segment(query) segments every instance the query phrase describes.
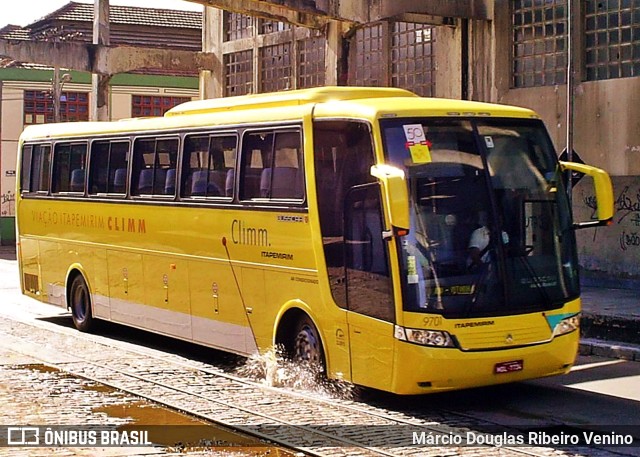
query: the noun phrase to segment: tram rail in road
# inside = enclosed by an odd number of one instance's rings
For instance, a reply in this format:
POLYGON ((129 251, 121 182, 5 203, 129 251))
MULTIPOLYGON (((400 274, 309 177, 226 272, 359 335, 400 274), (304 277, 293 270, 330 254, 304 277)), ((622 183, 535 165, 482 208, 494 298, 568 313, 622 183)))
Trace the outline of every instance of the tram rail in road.
MULTIPOLYGON (((438 446, 420 447, 420 439, 442 437, 441 451, 452 452, 452 436, 491 428, 495 425, 471 416, 464 417, 458 412, 443 410, 413 415, 362 403, 275 388, 229 373, 225 369, 159 350, 146 348, 96 335, 81 334, 69 328, 45 321, 20 322, 0 316, 0 331, 2 341, 10 341, 13 349, 20 348, 42 362, 65 372, 111 386, 120 390, 187 413, 195 417, 263 438, 309 455, 325 456, 378 455, 390 456, 421 455, 437 451, 438 446), (418 433, 418 447, 412 442, 414 432, 418 433)), ((495 445, 456 448, 458 455, 543 456, 574 455, 593 455, 594 448, 587 450, 580 446, 568 446, 566 451, 551 448, 518 447, 495 445)), ((612 455, 603 450, 597 450, 598 455, 612 455)), ((503 433, 515 433, 505 428, 503 433)))

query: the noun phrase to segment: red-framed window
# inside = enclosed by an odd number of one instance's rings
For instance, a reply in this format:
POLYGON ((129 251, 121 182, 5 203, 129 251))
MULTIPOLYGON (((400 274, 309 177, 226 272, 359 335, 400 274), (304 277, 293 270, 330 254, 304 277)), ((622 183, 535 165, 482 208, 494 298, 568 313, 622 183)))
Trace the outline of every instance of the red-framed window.
POLYGON ((134 95, 132 97, 132 117, 162 116, 167 111, 177 105, 192 100, 188 97, 160 96, 134 95))

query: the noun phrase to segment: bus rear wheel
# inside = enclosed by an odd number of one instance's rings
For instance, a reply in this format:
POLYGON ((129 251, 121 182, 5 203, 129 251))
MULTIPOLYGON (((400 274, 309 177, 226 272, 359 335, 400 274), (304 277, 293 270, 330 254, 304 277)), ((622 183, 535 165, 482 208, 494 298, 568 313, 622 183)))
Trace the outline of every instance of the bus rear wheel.
POLYGON ((325 375, 325 366, 324 355, 322 347, 322 343, 318 332, 314 324, 308 316, 303 316, 297 323, 294 334, 293 347, 292 354, 295 361, 300 362, 307 365, 319 374, 325 375))
POLYGON ((71 309, 72 317, 74 325, 79 331, 88 332, 94 328, 94 320, 92 315, 91 300, 88 288, 86 283, 82 276, 78 274, 74 278, 70 287, 70 298, 69 305, 71 309))

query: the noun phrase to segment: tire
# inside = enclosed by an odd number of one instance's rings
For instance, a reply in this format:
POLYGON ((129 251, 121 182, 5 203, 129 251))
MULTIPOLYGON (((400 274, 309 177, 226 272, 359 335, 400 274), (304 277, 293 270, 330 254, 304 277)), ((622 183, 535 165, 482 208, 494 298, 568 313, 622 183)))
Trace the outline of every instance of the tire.
POLYGON ((69 297, 69 304, 71 311, 74 325, 80 332, 90 332, 95 326, 95 322, 92 313, 91 300, 88 288, 85 281, 81 275, 76 275, 71 283, 69 297))
POLYGON ((321 339, 315 326, 308 316, 303 316, 297 323, 294 334, 292 349, 292 358, 296 361, 309 366, 320 374, 324 375, 326 371, 324 356, 321 339))

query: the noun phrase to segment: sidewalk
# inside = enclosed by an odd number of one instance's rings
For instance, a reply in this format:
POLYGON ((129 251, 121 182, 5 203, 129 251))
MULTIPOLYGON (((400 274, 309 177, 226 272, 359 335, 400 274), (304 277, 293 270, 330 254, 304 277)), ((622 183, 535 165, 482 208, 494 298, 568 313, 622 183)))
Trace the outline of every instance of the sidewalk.
MULTIPOLYGON (((580 353, 584 355, 594 355, 640 361, 640 292, 632 289, 621 289, 587 286, 582 286, 582 301, 581 336, 580 353)), ((0 246, 0 259, 16 260, 15 246, 0 246)))
POLYGON ((591 287, 582 287, 582 294, 581 343, 580 352, 585 355, 589 354, 640 361, 640 294, 638 290, 591 287))

